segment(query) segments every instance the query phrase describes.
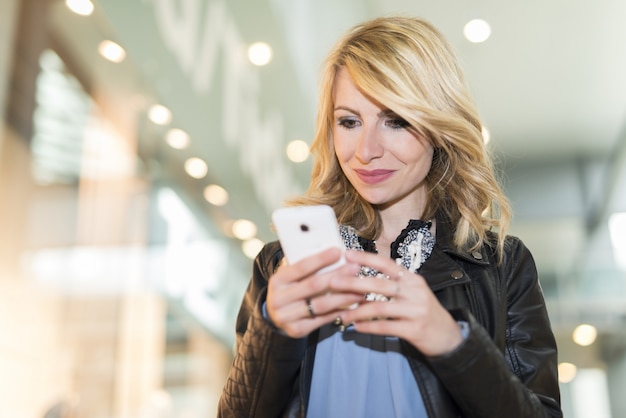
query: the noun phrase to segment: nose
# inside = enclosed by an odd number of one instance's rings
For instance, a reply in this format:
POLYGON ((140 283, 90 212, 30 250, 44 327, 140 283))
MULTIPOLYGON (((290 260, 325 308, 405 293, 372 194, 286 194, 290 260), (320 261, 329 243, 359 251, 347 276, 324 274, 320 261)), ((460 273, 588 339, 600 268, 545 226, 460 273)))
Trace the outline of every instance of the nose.
POLYGON ((384 150, 380 140, 380 136, 375 125, 366 126, 361 131, 361 135, 360 135, 355 153, 356 158, 363 163, 367 163, 374 159, 381 157, 384 150))

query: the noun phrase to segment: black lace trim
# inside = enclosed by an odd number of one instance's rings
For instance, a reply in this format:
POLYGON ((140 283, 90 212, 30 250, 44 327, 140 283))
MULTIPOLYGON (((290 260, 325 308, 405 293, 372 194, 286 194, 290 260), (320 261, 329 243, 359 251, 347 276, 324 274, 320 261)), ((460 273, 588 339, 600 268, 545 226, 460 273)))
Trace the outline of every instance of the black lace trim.
MULTIPOLYGON (((410 220, 408 224, 391 245, 391 257, 396 260, 399 265, 416 272, 430 255, 435 243, 435 237, 431 234, 430 229, 432 225, 432 221, 410 220)), ((362 250, 370 252, 377 252, 375 241, 358 236, 353 228, 342 225, 340 229, 346 248, 362 250)))

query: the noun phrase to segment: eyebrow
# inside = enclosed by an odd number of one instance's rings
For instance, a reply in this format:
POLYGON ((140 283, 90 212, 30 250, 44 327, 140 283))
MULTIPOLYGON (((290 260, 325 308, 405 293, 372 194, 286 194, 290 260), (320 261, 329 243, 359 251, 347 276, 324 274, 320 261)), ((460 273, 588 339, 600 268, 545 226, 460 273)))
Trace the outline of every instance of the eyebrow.
MULTIPOLYGON (((358 116, 361 116, 360 112, 356 110, 346 106, 341 106, 341 105, 334 108, 334 111, 342 110, 347 111, 354 114, 358 116)), ((396 113, 389 109, 383 109, 376 115, 379 117, 387 117, 396 115, 396 113)))
POLYGON ((360 116, 360 112, 346 106, 338 106, 334 108, 334 110, 335 112, 341 110, 347 111, 356 115, 360 116))

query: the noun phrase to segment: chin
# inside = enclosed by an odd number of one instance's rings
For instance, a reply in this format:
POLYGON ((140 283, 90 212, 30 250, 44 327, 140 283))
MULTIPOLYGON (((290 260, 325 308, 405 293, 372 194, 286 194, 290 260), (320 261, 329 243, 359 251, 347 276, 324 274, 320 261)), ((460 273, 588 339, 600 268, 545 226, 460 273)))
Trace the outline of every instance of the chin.
POLYGON ((387 204, 391 203, 389 199, 377 196, 371 196, 361 195, 366 201, 372 205, 377 206, 383 206, 387 204))

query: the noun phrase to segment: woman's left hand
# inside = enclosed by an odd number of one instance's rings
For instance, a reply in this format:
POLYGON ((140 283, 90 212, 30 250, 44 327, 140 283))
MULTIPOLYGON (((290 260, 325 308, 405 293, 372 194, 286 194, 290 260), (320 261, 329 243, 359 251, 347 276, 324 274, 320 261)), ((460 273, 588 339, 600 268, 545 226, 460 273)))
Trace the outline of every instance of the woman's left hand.
POLYGON ((335 277, 330 284, 333 289, 340 292, 369 293, 382 294, 391 299, 385 302, 379 301, 363 301, 355 308, 342 312, 341 317, 343 324, 354 324, 355 330, 364 333, 393 336, 406 340, 427 356, 436 356, 451 352, 462 343, 463 339, 459 325, 450 314, 439 302, 421 275, 410 272, 387 257, 361 251, 347 251, 345 260, 372 268, 388 276, 390 280, 384 280, 373 277, 364 278, 340 276, 335 277))

